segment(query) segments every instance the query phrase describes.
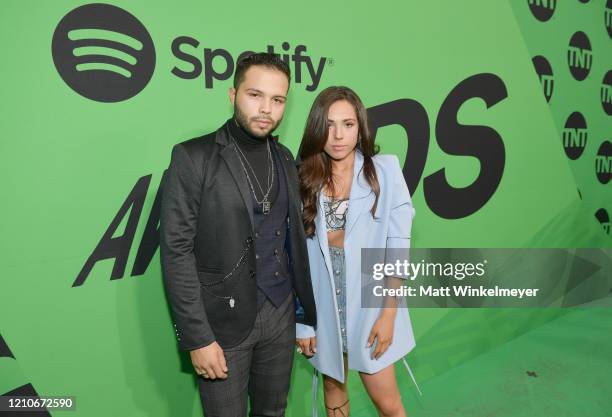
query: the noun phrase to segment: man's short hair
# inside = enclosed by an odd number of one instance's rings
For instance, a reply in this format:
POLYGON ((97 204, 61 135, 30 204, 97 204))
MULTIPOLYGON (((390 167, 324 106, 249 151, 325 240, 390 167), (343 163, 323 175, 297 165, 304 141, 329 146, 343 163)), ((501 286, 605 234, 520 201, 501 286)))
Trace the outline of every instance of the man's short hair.
POLYGON ((234 88, 237 89, 244 79, 244 75, 250 67, 256 65, 263 66, 278 70, 287 76, 289 83, 291 79, 290 70, 287 64, 282 60, 281 60, 279 55, 265 52, 253 53, 243 56, 237 63, 233 81, 234 88))

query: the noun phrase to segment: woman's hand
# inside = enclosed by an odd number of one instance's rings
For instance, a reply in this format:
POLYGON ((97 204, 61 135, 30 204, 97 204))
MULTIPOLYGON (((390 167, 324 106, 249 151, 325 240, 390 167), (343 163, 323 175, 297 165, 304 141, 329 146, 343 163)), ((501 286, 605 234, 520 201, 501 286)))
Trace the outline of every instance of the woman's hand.
POLYGON ((368 340, 367 347, 372 348, 375 338, 376 340, 376 347, 372 354, 372 359, 379 359, 387 350, 392 343, 394 330, 394 324, 396 313, 396 308, 384 308, 379 318, 377 319, 372 328, 368 340))
POLYGON ((309 337, 311 338, 296 339, 296 346, 298 346, 298 352, 303 354, 307 357, 312 357, 316 352, 316 337, 309 337))

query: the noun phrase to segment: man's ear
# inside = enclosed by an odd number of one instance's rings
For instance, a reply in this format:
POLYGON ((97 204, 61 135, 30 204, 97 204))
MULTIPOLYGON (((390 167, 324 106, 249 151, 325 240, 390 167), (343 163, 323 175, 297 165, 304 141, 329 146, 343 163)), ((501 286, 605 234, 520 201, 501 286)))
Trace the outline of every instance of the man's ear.
POLYGON ((231 103, 233 107, 234 105, 236 94, 236 90, 234 87, 230 87, 228 92, 229 94, 230 103, 231 103))

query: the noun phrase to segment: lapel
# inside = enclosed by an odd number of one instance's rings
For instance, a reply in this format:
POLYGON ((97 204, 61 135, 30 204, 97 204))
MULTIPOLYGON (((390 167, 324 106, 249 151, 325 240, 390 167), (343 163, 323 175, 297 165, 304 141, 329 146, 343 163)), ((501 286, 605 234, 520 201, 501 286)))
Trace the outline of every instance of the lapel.
POLYGON ((355 159, 353 176, 349 200, 347 219, 347 223, 345 229, 345 236, 344 240, 346 241, 359 217, 366 211, 370 210, 373 203, 373 198, 365 198, 374 195, 363 173, 363 165, 364 159, 362 154, 358 149, 355 153, 355 159))
MULTIPOLYGON (((363 155, 358 149, 355 153, 355 158, 352 183, 349 198, 349 202, 346 227, 345 228, 344 245, 345 249, 347 245, 347 238, 356 222, 363 212, 369 211, 373 202, 373 198, 365 198, 374 194, 362 173, 363 161, 363 155)), ((318 208, 315 223, 317 232, 316 237, 324 257, 330 279, 333 274, 329 252, 329 245, 327 237, 327 230, 325 218, 324 204, 320 191, 318 197, 318 208)))
POLYGON ((220 152, 220 155, 226 163, 227 167, 233 178, 242 197, 247 212, 249 217, 252 231, 254 229, 253 206, 249 187, 246 176, 237 155, 237 151, 233 142, 230 138, 227 121, 222 128, 218 130, 215 139, 216 143, 224 147, 220 152))
MULTIPOLYGON (((278 139, 278 136, 273 136, 271 143, 273 149, 281 163, 281 169, 279 169, 279 175, 284 175, 286 186, 287 186, 289 202, 289 214, 292 218, 295 208, 297 207, 296 202, 301 200, 297 194, 300 190, 295 189, 295 184, 299 184, 299 180, 297 177, 296 169, 288 155, 280 149, 277 143, 278 139)), ((291 219, 297 221, 301 221, 301 219, 291 219)))
POLYGON ((324 211, 324 205, 319 191, 318 203, 318 207, 317 214, 315 218, 316 230, 315 236, 319 244, 328 273, 328 278, 330 279, 332 288, 335 292, 332 267, 329 252, 326 224, 325 220, 324 211))

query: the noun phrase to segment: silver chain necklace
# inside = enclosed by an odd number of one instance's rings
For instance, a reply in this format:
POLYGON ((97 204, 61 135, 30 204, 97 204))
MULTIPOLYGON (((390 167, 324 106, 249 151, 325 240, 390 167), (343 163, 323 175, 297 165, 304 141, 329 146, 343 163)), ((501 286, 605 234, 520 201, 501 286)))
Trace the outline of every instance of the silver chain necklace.
POLYGON ((262 206, 262 212, 267 215, 271 209, 271 203, 268 198, 274 182, 274 163, 271 152, 269 140, 267 140, 268 164, 267 189, 264 194, 263 188, 259 182, 253 168, 235 140, 232 135, 231 138, 235 146, 234 147, 246 177, 255 200, 258 204, 262 206), (243 162, 243 158, 252 172, 256 182, 263 196, 261 202, 257 197, 249 172, 243 162))
MULTIPOLYGON (((242 157, 247 163, 255 179, 260 191, 261 191, 262 195, 265 194, 261 185, 258 180, 254 170, 248 161, 248 160, 242 150, 237 143, 233 137, 232 138, 236 147, 240 153, 242 157)), ((269 193, 271 186, 271 172, 270 168, 272 160, 270 149, 269 142, 265 142, 267 143, 268 159, 269 164, 268 167, 267 177, 268 193, 269 193)))

